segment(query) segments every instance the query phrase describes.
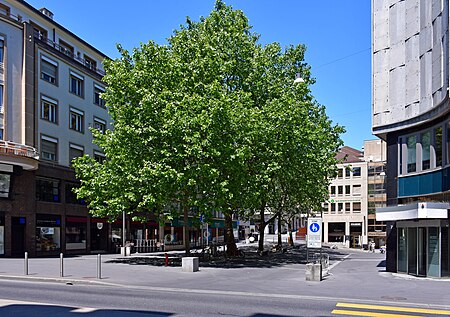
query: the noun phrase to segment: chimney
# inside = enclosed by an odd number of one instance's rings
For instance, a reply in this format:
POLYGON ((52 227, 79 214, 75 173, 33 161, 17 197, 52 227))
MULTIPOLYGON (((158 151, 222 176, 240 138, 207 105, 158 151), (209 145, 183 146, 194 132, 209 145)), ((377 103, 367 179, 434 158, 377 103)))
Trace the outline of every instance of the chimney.
POLYGON ((40 12, 49 18, 53 20, 53 13, 51 11, 44 7, 44 8, 39 9, 40 12))

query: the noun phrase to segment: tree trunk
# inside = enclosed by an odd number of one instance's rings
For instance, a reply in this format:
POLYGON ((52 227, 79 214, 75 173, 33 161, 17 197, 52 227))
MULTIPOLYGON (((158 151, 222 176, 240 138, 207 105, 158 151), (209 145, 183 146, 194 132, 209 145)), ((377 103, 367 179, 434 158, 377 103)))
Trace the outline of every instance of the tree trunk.
POLYGON ((282 218, 281 215, 281 211, 278 216, 278 228, 277 230, 278 244, 277 244, 279 249, 281 250, 282 248, 282 240, 281 231, 281 227, 282 221, 281 223, 282 218))
POLYGON ((265 208, 265 204, 263 204, 260 210, 260 220, 259 233, 259 237, 258 252, 262 253, 264 250, 264 230, 266 225, 265 220, 265 214, 264 216, 265 208))
POLYGON ((226 252, 228 256, 237 256, 238 254, 238 250, 235 241, 232 224, 232 213, 233 212, 229 211, 225 213, 225 227, 226 233, 225 231, 226 244, 227 248, 226 252))
POLYGON ((189 207, 186 202, 183 205, 183 213, 184 219, 183 217, 184 222, 183 229, 184 234, 183 235, 183 243, 185 248, 185 252, 186 256, 189 256, 190 254, 190 249, 189 230, 189 207))
POLYGON ((288 237, 289 246, 293 246, 294 245, 293 241, 292 228, 292 219, 289 219, 288 224, 288 235, 289 239, 288 237))

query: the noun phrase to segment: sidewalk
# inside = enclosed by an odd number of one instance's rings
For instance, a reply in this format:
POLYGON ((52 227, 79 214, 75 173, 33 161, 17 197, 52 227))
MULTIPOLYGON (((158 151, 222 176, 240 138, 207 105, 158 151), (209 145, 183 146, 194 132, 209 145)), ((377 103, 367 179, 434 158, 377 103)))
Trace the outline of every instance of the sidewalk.
MULTIPOLYGON (((153 289, 163 289, 169 291, 210 292, 235 293, 244 296, 261 296, 279 295, 294 296, 312 296, 351 300, 356 299, 370 301, 426 303, 438 305, 450 305, 449 280, 440 280, 420 279, 386 273, 383 266, 384 254, 341 249, 333 250, 323 248, 325 252, 330 253, 331 273, 321 282, 305 282, 305 264, 301 258, 304 254, 289 254, 290 258, 277 257, 273 256, 256 258, 252 265, 238 265, 230 267, 200 267, 200 271, 193 273, 182 272, 181 266, 171 267, 148 265, 145 260, 156 254, 136 254, 126 258, 126 263, 117 263, 125 260, 121 255, 102 255, 102 278, 97 280, 97 255, 92 255, 64 258, 64 277, 60 277, 60 258, 29 258, 29 275, 24 276, 24 259, 0 258, 0 279, 20 279, 69 283, 96 284, 115 287, 127 287, 153 289)), ((177 257, 175 252, 168 252, 171 258, 177 257)))

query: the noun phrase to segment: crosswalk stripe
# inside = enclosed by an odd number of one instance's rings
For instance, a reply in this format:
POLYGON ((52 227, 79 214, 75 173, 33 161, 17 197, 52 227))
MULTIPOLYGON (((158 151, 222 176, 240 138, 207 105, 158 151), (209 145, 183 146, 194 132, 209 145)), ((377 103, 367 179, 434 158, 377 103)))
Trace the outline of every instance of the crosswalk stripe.
POLYGON ((339 307, 352 308, 363 309, 380 310, 391 311, 402 312, 421 313, 439 315, 446 315, 450 316, 450 310, 439 310, 433 309, 415 308, 409 307, 389 306, 360 304, 348 303, 337 303, 336 306, 339 307))
POLYGON ((359 316, 380 317, 418 317, 418 315, 413 315, 393 314, 374 312, 357 311, 349 310, 334 310, 330 313, 334 314, 343 315, 359 316))

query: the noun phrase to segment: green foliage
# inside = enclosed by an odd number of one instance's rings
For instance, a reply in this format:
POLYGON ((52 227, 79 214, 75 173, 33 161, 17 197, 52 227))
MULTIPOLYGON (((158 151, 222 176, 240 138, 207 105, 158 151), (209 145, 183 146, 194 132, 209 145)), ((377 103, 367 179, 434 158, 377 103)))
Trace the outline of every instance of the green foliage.
POLYGON ((168 45, 159 45, 151 41, 129 52, 118 46, 122 58, 105 62, 107 91, 103 95, 114 123, 114 129, 103 134, 94 131, 95 141, 104 150, 107 159, 101 164, 86 156, 75 161, 74 166, 82 185, 77 191, 78 197, 86 200, 93 214, 113 218, 118 217, 123 211, 136 216, 154 213, 161 219, 169 219, 180 215, 181 206, 197 206, 195 213, 210 216, 213 209, 229 214, 234 212, 259 209, 263 205, 274 207, 282 200, 291 206, 309 209, 317 207, 326 197, 328 181, 335 172, 335 153, 342 144, 339 135, 345 130, 329 121, 324 108, 314 100, 308 87, 315 82, 310 76, 310 68, 304 61, 305 46, 300 45, 281 48, 277 42, 263 46, 258 41, 259 35, 253 34, 244 13, 227 6, 221 1, 216 1, 215 8, 209 16, 195 23, 189 19, 168 40, 168 45), (293 84, 296 73, 301 74, 306 83, 293 84))

